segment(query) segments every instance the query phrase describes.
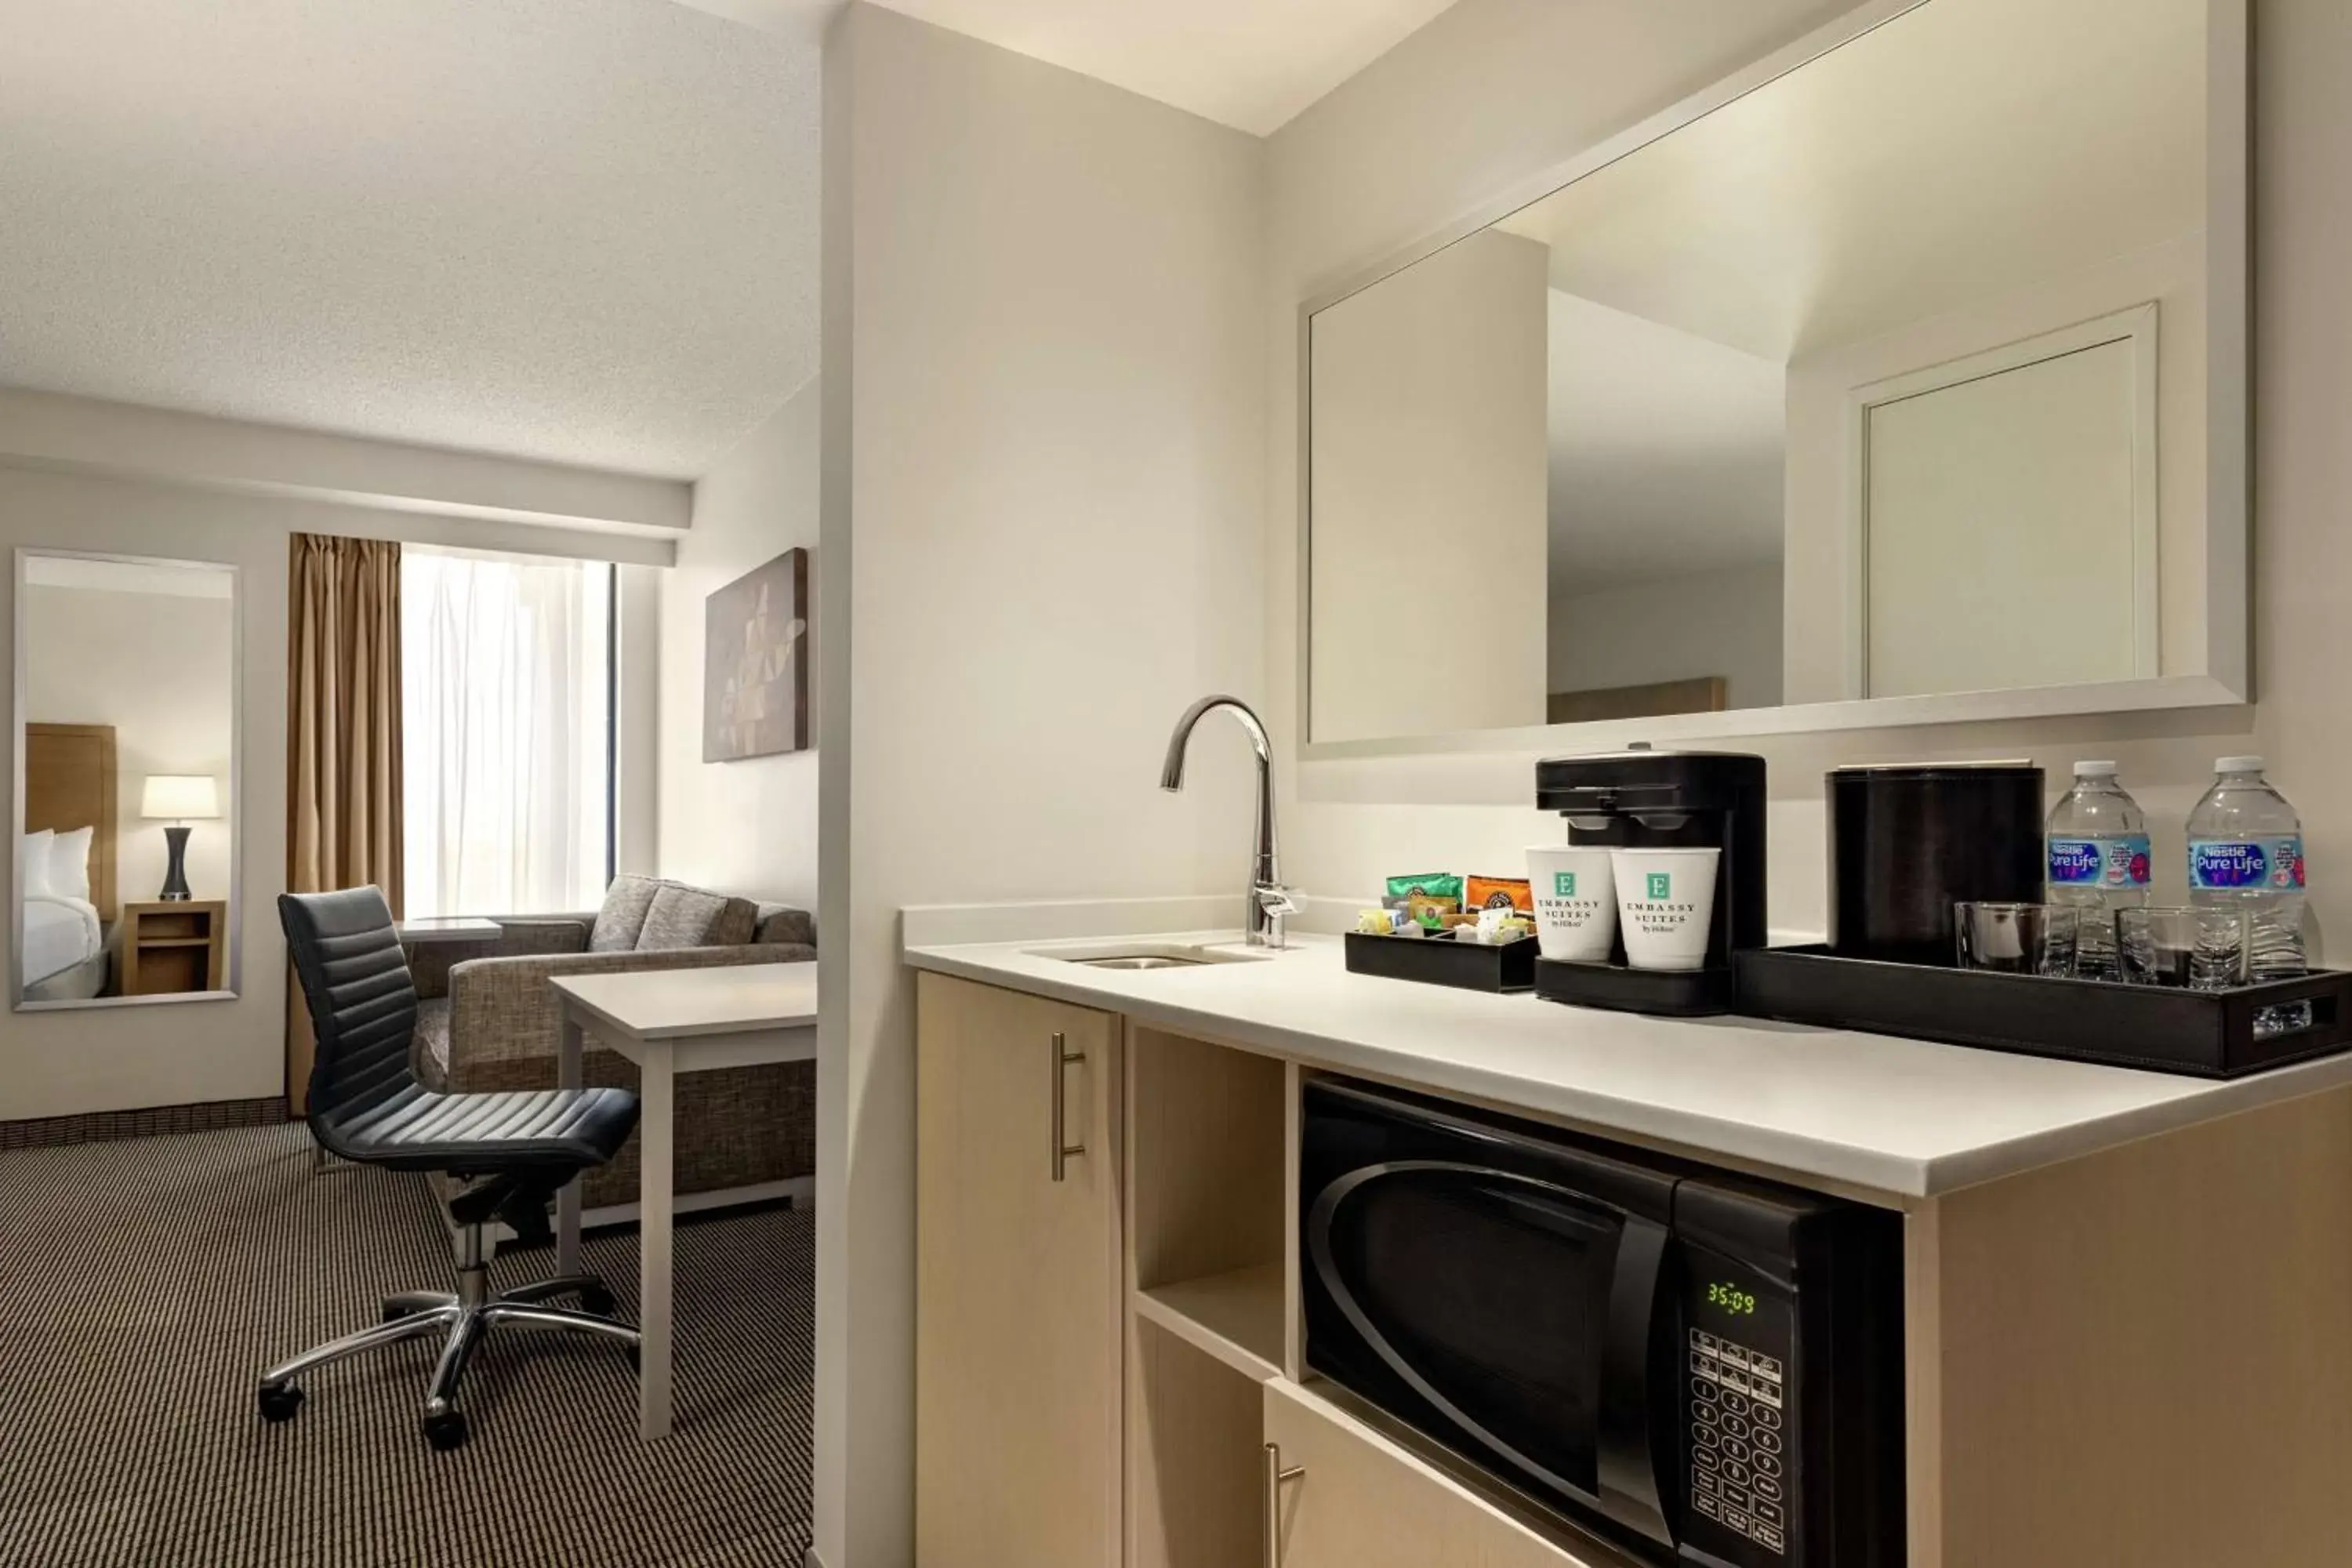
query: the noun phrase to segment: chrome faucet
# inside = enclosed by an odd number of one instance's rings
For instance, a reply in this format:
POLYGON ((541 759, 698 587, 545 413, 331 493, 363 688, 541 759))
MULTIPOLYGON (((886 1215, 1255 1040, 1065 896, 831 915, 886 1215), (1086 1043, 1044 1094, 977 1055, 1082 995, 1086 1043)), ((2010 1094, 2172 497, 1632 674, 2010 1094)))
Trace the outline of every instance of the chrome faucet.
POLYGON ((1160 785, 1171 793, 1181 790, 1189 739, 1196 723, 1210 711, 1221 709, 1230 712, 1247 732, 1255 753, 1257 784, 1253 867, 1246 899, 1244 930, 1246 944, 1280 949, 1286 945, 1285 918, 1299 910, 1292 890, 1280 883, 1277 874, 1272 783, 1271 748, 1265 729, 1252 710, 1234 698, 1212 695, 1194 703, 1178 721, 1170 742, 1160 785))

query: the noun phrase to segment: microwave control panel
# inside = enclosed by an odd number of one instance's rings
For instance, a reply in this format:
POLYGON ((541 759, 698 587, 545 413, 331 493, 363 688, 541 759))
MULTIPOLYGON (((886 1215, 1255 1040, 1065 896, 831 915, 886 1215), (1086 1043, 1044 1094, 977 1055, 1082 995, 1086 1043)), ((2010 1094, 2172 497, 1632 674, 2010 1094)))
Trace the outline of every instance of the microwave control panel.
POLYGON ((1790 1533, 1790 1381, 1784 1362, 1728 1335, 1695 1326, 1688 1329, 1686 1391, 1690 1465, 1690 1507, 1694 1512, 1777 1558, 1787 1558, 1790 1533))

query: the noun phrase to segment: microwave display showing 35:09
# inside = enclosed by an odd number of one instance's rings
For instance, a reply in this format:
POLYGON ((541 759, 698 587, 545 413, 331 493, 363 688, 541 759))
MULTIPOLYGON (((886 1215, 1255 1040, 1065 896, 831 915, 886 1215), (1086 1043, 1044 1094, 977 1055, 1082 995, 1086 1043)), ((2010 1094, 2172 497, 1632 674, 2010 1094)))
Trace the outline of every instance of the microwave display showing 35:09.
POLYGON ((1757 1299, 1753 1294, 1743 1291, 1731 1285, 1719 1282, 1710 1282, 1707 1287, 1706 1300, 1708 1303, 1736 1316, 1753 1315, 1757 1308, 1757 1299))

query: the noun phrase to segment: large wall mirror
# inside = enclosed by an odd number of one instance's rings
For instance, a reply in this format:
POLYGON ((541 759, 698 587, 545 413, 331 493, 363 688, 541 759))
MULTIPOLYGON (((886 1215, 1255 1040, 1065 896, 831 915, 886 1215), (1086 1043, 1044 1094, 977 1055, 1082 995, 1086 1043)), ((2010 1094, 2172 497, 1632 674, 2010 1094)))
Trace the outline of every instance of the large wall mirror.
POLYGON ((2240 0, 1888 0, 1596 151, 1524 199, 1356 277, 1305 306, 1304 704, 1310 748, 1356 752, 1495 743, 1496 731, 1634 719, 1663 738, 2233 702, 2246 700, 2245 15, 2240 0))
POLYGON ((235 567, 205 563, 19 550, 16 575, 16 796, 18 811, 12 934, 14 994, 18 1010, 201 999, 234 995, 236 984, 238 578, 235 567))

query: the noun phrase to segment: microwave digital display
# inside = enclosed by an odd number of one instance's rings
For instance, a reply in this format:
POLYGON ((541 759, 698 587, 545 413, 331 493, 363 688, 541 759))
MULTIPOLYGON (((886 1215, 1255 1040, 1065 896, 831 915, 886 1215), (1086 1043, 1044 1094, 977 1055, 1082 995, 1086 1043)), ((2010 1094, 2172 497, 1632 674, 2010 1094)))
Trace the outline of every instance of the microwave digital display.
POLYGON ((1729 1283, 1709 1282, 1706 1289, 1706 1303, 1733 1316, 1753 1316, 1757 1310, 1757 1298, 1751 1293, 1740 1289, 1729 1283))

